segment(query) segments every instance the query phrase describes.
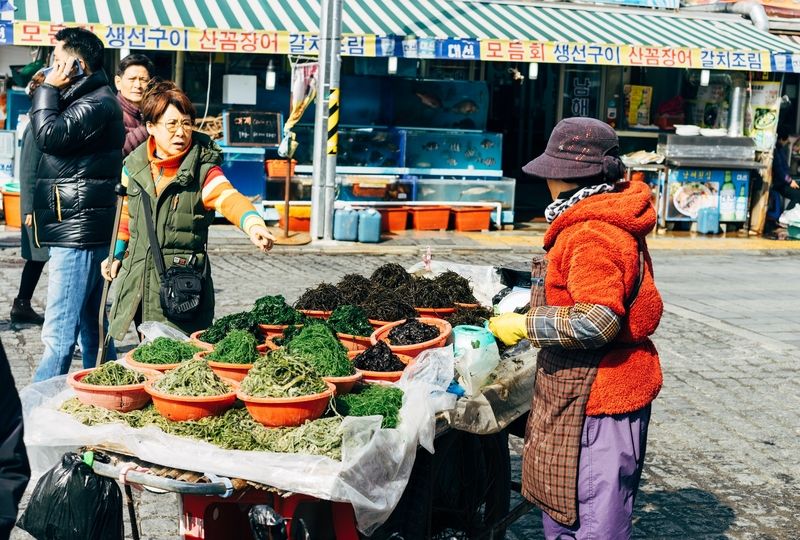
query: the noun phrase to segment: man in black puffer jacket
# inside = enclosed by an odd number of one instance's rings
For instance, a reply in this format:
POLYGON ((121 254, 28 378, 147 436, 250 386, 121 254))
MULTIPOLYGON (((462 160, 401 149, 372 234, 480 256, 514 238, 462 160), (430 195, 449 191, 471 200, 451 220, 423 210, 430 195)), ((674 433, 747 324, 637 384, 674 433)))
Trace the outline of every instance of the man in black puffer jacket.
POLYGON ((103 69, 103 43, 92 32, 78 28, 67 28, 57 32, 53 67, 32 97, 30 120, 36 143, 43 154, 38 170, 34 199, 34 233, 36 244, 50 247, 50 264, 47 305, 42 335, 45 351, 34 377, 36 382, 67 373, 76 344, 79 339, 84 368, 95 366, 99 343, 97 322, 103 285, 99 270, 101 261, 106 258, 111 240, 116 201, 114 188, 119 181, 125 132, 122 112, 103 69))

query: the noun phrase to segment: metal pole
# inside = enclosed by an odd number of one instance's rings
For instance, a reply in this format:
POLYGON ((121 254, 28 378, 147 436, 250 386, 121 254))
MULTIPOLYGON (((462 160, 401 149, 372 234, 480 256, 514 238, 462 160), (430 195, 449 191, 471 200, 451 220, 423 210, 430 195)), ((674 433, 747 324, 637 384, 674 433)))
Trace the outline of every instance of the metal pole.
POLYGON ((342 6, 344 0, 330 0, 332 5, 329 14, 331 19, 329 41, 329 69, 328 76, 329 82, 327 134, 327 154, 325 163, 324 188, 324 240, 333 240, 333 218, 335 198, 337 156, 338 152, 339 93, 341 56, 340 58, 342 6))
POLYGON ((327 124, 327 95, 329 64, 329 43, 327 38, 330 34, 330 12, 331 0, 321 0, 319 48, 318 90, 315 111, 315 122, 313 144, 313 180, 311 194, 312 209, 311 213, 310 234, 312 240, 322 238, 324 231, 324 217, 325 213, 323 192, 325 169, 327 124))

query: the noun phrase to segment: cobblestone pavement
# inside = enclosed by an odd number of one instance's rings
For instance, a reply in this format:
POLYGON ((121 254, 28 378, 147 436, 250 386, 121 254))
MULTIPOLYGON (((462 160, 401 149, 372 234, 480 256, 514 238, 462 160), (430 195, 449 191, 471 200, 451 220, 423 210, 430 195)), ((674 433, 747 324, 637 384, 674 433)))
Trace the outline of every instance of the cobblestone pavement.
MULTIPOLYGON (((708 538, 787 539, 800 537, 800 468, 797 457, 800 446, 800 379, 797 364, 800 340, 796 323, 800 314, 800 263, 798 255, 745 252, 704 254, 660 251, 654 255, 658 283, 666 302, 666 312, 655 338, 664 370, 664 389, 654 403, 645 471, 635 513, 635 537, 644 538, 704 539, 708 538)), ((281 292, 292 300, 306 287, 322 280, 334 281, 348 272, 367 273, 388 260, 410 265, 415 260, 409 256, 320 255, 306 254, 261 256, 232 254, 213 257, 219 315, 242 309, 262 294, 281 292)), ((0 317, 0 336, 9 354, 18 388, 28 383, 42 351, 37 328, 11 328, 5 310, 0 317)), ((144 495, 137 499, 143 539, 176 539, 178 507, 173 496, 144 495)), ((22 265, 14 250, 0 250, 0 278, 4 284, 0 298, 7 311, 15 294, 22 265)), ((512 527, 506 538, 519 540, 541 537, 540 517, 534 511, 512 527)), ((526 260, 528 254, 486 253, 451 258, 481 264, 526 260)), ((41 310, 47 289, 45 276, 33 302, 41 310)), ((520 439, 511 439, 515 469, 519 468, 520 439)), ((30 538, 24 532, 16 531, 12 539, 30 538)))

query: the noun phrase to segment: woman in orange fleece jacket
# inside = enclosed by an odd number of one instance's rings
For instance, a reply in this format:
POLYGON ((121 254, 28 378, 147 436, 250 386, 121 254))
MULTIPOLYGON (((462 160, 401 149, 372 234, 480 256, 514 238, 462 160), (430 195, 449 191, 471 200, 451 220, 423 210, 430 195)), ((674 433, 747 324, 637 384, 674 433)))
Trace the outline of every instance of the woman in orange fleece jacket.
POLYGON ((545 538, 622 539, 631 537, 633 505, 643 467, 651 403, 661 389, 662 377, 657 351, 649 338, 658 326, 664 305, 656 288, 645 238, 657 220, 647 185, 619 181, 623 172, 616 133, 606 124, 595 119, 573 118, 561 121, 554 130, 544 154, 523 168, 526 173, 546 180, 554 200, 545 213, 551 225, 543 241, 547 256, 534 263, 534 273, 545 273, 544 291, 533 291, 531 309, 526 315, 506 314, 490 319, 490 329, 507 345, 525 338, 540 348, 533 401, 526 432, 523 461, 523 494, 542 509, 545 538))

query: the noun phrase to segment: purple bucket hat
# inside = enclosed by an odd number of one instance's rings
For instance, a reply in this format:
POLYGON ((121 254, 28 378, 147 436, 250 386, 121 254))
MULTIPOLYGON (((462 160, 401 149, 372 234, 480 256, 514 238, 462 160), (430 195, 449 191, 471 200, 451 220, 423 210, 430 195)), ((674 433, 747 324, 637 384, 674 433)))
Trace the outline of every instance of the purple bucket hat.
POLYGON ((602 121, 589 118, 567 118, 558 123, 552 132, 545 152, 524 166, 522 170, 527 174, 545 179, 582 179, 601 175, 612 176, 621 165, 618 157, 619 151, 619 142, 615 130, 602 121))

